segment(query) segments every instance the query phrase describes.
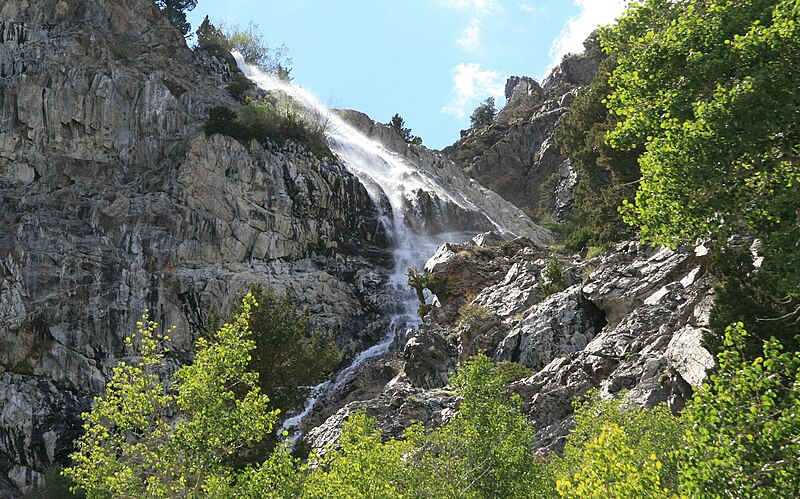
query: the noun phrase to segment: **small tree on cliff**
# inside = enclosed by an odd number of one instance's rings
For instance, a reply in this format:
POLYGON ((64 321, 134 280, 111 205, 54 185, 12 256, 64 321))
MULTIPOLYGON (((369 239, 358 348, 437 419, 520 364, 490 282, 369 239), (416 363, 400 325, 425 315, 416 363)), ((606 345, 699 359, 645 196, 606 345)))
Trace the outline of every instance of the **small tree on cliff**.
POLYGON ((405 123, 403 118, 399 114, 395 114, 387 124, 389 126, 407 143, 417 145, 422 145, 422 140, 420 137, 413 135, 410 128, 405 127, 405 123))
POLYGON ((197 0, 156 0, 156 4, 164 15, 175 27, 179 29, 184 36, 187 36, 191 27, 186 18, 186 12, 193 10, 196 6, 197 0))
POLYGON ((497 110, 495 106, 495 100, 493 97, 489 97, 474 110, 470 118, 471 122, 471 128, 478 129, 489 126, 492 122, 497 113, 497 110))

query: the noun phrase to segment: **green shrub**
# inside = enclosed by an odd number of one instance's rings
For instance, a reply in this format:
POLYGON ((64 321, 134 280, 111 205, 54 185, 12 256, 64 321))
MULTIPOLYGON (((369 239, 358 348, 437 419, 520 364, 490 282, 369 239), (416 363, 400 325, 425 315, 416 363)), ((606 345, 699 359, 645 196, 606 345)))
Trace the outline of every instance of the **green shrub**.
POLYGON ((528 377, 532 374, 531 369, 517 362, 505 361, 501 361, 496 364, 496 370, 497 374, 502 380, 504 384, 509 384, 528 377))
POLYGON ((740 323, 727 328, 723 352, 718 355, 719 368, 696 394, 683 415, 690 423, 687 427, 687 446, 678 456, 682 492, 691 497, 736 497, 759 498, 800 497, 800 374, 800 352, 783 350, 783 345, 774 338, 763 343, 762 356, 750 361, 747 357, 748 343, 744 326, 740 323))
POLYGON ((543 280, 541 286, 542 296, 546 297, 558 292, 562 291, 569 286, 568 279, 568 273, 566 263, 562 258, 556 255, 551 258, 543 272, 543 280))
POLYGON ((243 98, 246 92, 254 88, 255 86, 253 82, 240 73, 235 73, 232 77, 226 88, 230 95, 238 101, 242 101, 243 98))
MULTIPOLYGON (((259 384, 261 391, 269 396, 271 405, 284 411, 301 409, 308 395, 307 386, 313 386, 327 379, 342 360, 343 353, 336 345, 332 336, 323 336, 321 331, 311 327, 309 313, 300 313, 290 294, 280 295, 269 289, 255 284, 249 291, 259 305, 251 311, 248 323, 256 348, 252 353, 249 369, 259 374, 259 384)), ((242 312, 238 306, 232 312, 233 318, 242 312)))
POLYGON ((658 484, 657 492, 662 493, 661 486, 676 492, 678 487, 677 461, 672 453, 683 445, 683 426, 680 419, 674 417, 666 405, 662 404, 650 409, 639 406, 624 397, 602 400, 597 391, 587 393, 586 401, 575 401, 575 427, 568 436, 563 458, 555 460, 553 465, 560 480, 575 482, 575 477, 580 475, 580 481, 587 481, 588 477, 582 474, 582 470, 600 465, 609 459, 595 453, 600 444, 609 446, 618 453, 617 457, 623 460, 615 470, 619 471, 623 467, 627 469, 638 469, 640 473, 652 472, 651 465, 656 459, 659 463, 658 484), (608 428, 619 428, 623 434, 613 431, 608 428))
POLYGON ((246 146, 254 139, 261 143, 269 139, 281 142, 293 140, 305 146, 320 159, 333 157, 327 144, 323 127, 306 119, 302 109, 293 99, 286 97, 281 98, 270 96, 263 99, 247 99, 238 113, 224 106, 213 107, 209 111, 209 118, 204 128, 207 135, 219 133, 233 137, 246 146))
POLYGON ((465 326, 475 321, 477 322, 486 321, 495 315, 490 309, 485 306, 471 303, 467 303, 459 308, 459 316, 456 323, 459 326, 465 326))

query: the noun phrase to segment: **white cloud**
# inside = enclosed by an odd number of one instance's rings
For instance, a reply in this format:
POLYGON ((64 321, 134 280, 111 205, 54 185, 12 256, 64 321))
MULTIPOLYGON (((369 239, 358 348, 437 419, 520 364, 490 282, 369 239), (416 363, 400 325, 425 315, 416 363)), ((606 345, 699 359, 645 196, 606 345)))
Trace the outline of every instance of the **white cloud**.
POLYGON ((453 97, 449 103, 443 107, 441 111, 463 119, 479 102, 489 96, 500 98, 504 95, 504 79, 497 71, 481 69, 480 64, 474 63, 465 64, 461 62, 453 70, 453 97))
POLYGON ((485 13, 500 8, 500 5, 494 0, 447 0, 447 6, 453 8, 461 10, 474 10, 478 12, 485 13))
POLYGON ((583 51, 583 42, 593 30, 599 26, 609 24, 623 12, 627 3, 627 0, 572 0, 574 4, 580 8, 580 14, 568 20, 558 39, 554 41, 550 51, 551 59, 550 69, 558 64, 562 56, 568 53, 578 53, 583 51))
POLYGON ((481 23, 479 19, 473 19, 468 28, 463 31, 461 36, 457 41, 458 45, 459 45, 466 50, 477 51, 481 46, 481 23))
POLYGON ((547 6, 545 5, 538 6, 534 6, 527 2, 523 2, 519 5, 519 9, 526 13, 533 14, 542 13, 547 10, 547 6))

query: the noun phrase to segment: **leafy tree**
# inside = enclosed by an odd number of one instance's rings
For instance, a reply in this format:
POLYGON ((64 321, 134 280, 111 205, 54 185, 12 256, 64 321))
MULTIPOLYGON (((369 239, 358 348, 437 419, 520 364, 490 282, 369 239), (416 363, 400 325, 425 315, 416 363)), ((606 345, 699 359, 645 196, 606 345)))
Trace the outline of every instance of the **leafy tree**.
POLYGON ((800 360, 800 352, 785 352, 779 341, 772 339, 763 343, 763 356, 749 362, 744 356, 746 332, 741 323, 727 328, 724 351, 718 355, 719 368, 695 395, 684 416, 688 420, 687 447, 678 457, 681 477, 681 491, 692 497, 725 498, 733 497, 768 498, 800 496, 800 360))
POLYGON ((459 370, 452 382, 461 397, 460 409, 457 416, 428 435, 422 448, 428 450, 415 455, 418 477, 415 481, 418 490, 423 496, 454 497, 552 497, 553 482, 545 466, 537 462, 532 454, 534 429, 520 411, 521 399, 517 394, 506 394, 502 379, 489 358, 481 354, 470 358, 459 370))
POLYGON ((340 498, 344 499, 385 497, 390 498, 411 497, 415 486, 409 479, 407 458, 414 450, 412 439, 382 441, 382 434, 374 419, 368 418, 363 411, 351 415, 344 425, 336 447, 328 449, 324 455, 312 454, 309 459, 309 475, 305 482, 302 497, 315 498, 340 498))
MULTIPOLYGON (((262 392, 268 395, 273 406, 285 410, 301 409, 308 394, 307 386, 313 386, 327 379, 341 361, 342 353, 331 336, 323 337, 322 332, 311 327, 308 313, 301 313, 294 304, 291 295, 278 295, 272 290, 256 284, 249 291, 260 305, 249 314, 248 323, 256 349, 252 353, 249 369, 259 374, 259 385, 262 392)), ((234 316, 241 314, 241 306, 234 310, 234 316)))
POLYGON ((422 140, 420 137, 413 135, 410 128, 405 127, 405 123, 403 118, 399 114, 395 114, 387 124, 390 127, 407 143, 415 145, 422 145, 422 140))
POLYGON ((644 461, 637 460, 637 452, 629 442, 625 431, 616 424, 610 424, 603 427, 600 433, 585 444, 580 465, 570 479, 562 478, 557 481, 557 491, 561 497, 589 499, 626 498, 661 499, 670 497, 669 491, 661 486, 660 477, 661 463, 654 454, 645 457, 644 461))
POLYGON ((602 45, 618 62, 609 79, 613 91, 607 100, 610 110, 623 119, 608 135, 611 145, 622 149, 645 147, 639 159, 642 177, 634 203, 625 204, 624 219, 640 227, 643 239, 671 245, 707 237, 723 242, 732 234, 745 231, 763 240, 764 268, 778 278, 772 295, 788 304, 789 312, 780 317, 760 317, 756 320, 780 320, 787 329, 781 339, 791 339, 800 318, 800 244, 800 216, 797 208, 800 202, 800 102, 797 91, 800 72, 796 49, 800 44, 800 11, 795 0, 758 0, 735 2, 728 0, 649 0, 632 4, 617 24, 601 32, 602 45))
POLYGON ((497 110, 495 106, 495 100, 493 97, 489 97, 478 106, 473 112, 470 117, 472 129, 480 129, 489 126, 493 121, 497 113, 497 110))
POLYGON ((73 465, 63 471, 90 497, 183 497, 206 494, 232 482, 249 470, 238 470, 231 465, 232 457, 252 447, 270 432, 279 412, 269 408, 269 398, 258 389, 258 374, 247 369, 255 343, 250 337, 248 323, 252 307, 257 305, 251 294, 242 300, 241 313, 230 323, 222 326, 210 342, 201 337, 197 342, 194 362, 179 369, 172 379, 171 388, 167 389, 168 382, 160 376, 164 369, 163 361, 170 337, 156 334, 157 325, 145 317, 138 325, 138 332, 127 338, 125 343, 132 360, 117 365, 103 397, 95 398, 93 411, 85 415, 85 434, 76 441, 76 450, 72 455, 73 465))
MULTIPOLYGON (((664 403, 651 409, 639 406, 624 397, 602 400, 598 391, 590 391, 584 401, 575 401, 575 428, 570 432, 565 446, 563 458, 554 460, 553 465, 559 480, 572 483, 564 489, 564 495, 573 496, 579 484, 586 486, 604 478, 598 470, 609 465, 607 481, 603 486, 614 487, 612 482, 631 470, 639 470, 643 481, 619 484, 625 487, 642 486, 653 492, 662 493, 664 488, 676 493, 678 488, 677 462, 673 453, 683 445, 684 422, 673 416, 664 403), (603 456, 604 448, 609 452, 616 452, 614 458, 603 456), (648 476, 657 462, 656 478, 648 476), (654 484, 658 487, 649 487, 654 484)), ((623 494, 617 497, 631 497, 623 494)))
POLYGON ((728 243, 717 250, 712 260, 711 272, 719 279, 714 288, 714 302, 710 316, 709 331, 703 337, 703 345, 711 352, 719 352, 723 349, 726 329, 730 324, 741 322, 745 324, 748 334, 745 338, 746 345, 742 352, 746 359, 753 360, 763 354, 763 342, 773 337, 780 338, 784 346, 791 351, 800 350, 800 342, 796 334, 798 329, 784 320, 776 319, 782 317, 791 317, 793 308, 791 301, 783 298, 779 290, 781 275, 772 262, 762 262, 762 266, 756 267, 748 240, 740 243, 728 243))
POLYGON ((191 27, 186 18, 186 11, 192 11, 196 6, 197 0, 156 0, 156 4, 164 15, 170 22, 174 26, 179 29, 184 36, 188 36, 191 27))
POLYGON ((415 292, 420 304, 418 308, 418 314, 421 319, 431 311, 432 305, 426 303, 424 294, 424 290, 428 289, 435 294, 438 284, 434 276, 429 271, 424 270, 421 274, 416 268, 410 267, 407 270, 407 283, 415 292))

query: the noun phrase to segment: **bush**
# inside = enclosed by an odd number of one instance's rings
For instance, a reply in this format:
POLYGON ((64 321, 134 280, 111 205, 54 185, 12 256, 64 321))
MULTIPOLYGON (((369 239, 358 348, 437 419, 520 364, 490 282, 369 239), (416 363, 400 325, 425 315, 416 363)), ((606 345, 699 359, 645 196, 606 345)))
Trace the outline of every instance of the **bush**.
POLYGON ((459 326, 465 326, 475 321, 479 322, 488 320, 495 315, 490 309, 485 306, 471 303, 467 303, 459 308, 459 316, 456 323, 459 326))
MULTIPOLYGON (((277 295, 273 290, 255 284, 249 291, 259 305, 251 313, 248 323, 256 348, 252 353, 249 369, 259 374, 259 385, 263 393, 269 396, 272 406, 284 411, 301 409, 308 395, 307 386, 313 386, 327 379, 342 360, 343 353, 336 345, 332 336, 323 337, 322 332, 311 327, 309 315, 298 310, 291 295, 277 295)), ((234 317, 242 312, 238 306, 232 313, 234 317)))
POLYGON ((471 128, 476 130, 487 127, 492 123, 497 113, 497 110, 495 106, 495 100, 493 97, 489 97, 474 110, 470 118, 471 122, 471 128))
POLYGON ((255 138, 260 144, 270 139, 280 142, 293 140, 305 146, 320 159, 329 158, 333 156, 327 144, 322 126, 306 119, 303 110, 291 98, 270 96, 263 99, 247 99, 238 114, 225 106, 212 107, 209 111, 209 118, 204 127, 206 135, 218 133, 233 137, 245 145, 255 138))
POLYGON ((543 272, 543 280, 541 286, 543 298, 558 292, 562 291, 569 286, 568 279, 568 273, 566 263, 560 256, 553 256, 548 263, 543 272))
POLYGON ((497 363, 496 368, 496 374, 500 377, 504 384, 509 384, 528 377, 532 374, 531 369, 517 362, 503 361, 497 363))
POLYGON ((235 73, 232 77, 226 88, 231 96, 238 101, 242 101, 246 92, 254 88, 255 86, 253 82, 240 73, 235 73))
POLYGON ((759 498, 800 497, 800 380, 800 352, 783 352, 783 345, 774 338, 763 343, 763 356, 750 360, 746 359, 747 333, 740 323, 727 328, 723 352, 718 355, 719 368, 695 395, 684 414, 689 423, 687 430, 687 448, 679 454, 681 490, 691 497, 738 497, 759 498))
MULTIPOLYGON (((553 464, 560 481, 575 482, 565 490, 574 491, 579 483, 589 483, 598 478, 586 475, 587 471, 602 466, 610 458, 604 457, 602 449, 615 452, 615 458, 620 461, 605 480, 610 479, 623 469, 634 470, 645 475, 646 483, 659 485, 654 490, 661 494, 663 486, 672 491, 677 491, 678 485, 677 462, 672 453, 683 445, 683 427, 681 421, 673 415, 664 403, 651 409, 639 406, 623 397, 603 401, 595 390, 587 394, 586 401, 575 401, 575 428, 569 434, 562 459, 557 459, 553 464), (658 461, 657 483, 652 481, 653 463, 658 461)), ((634 482, 623 487, 637 487, 634 482)))

